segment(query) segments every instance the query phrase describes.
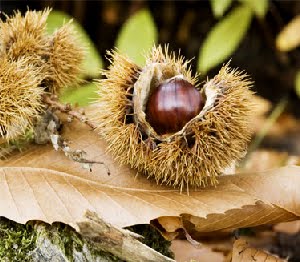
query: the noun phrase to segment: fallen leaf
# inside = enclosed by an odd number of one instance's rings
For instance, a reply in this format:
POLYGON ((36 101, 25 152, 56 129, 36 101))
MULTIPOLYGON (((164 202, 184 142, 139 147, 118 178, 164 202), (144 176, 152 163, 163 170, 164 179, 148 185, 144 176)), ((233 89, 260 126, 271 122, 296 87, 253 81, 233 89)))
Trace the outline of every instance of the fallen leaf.
POLYGON ((276 122, 271 128, 269 132, 269 135, 280 137, 281 136, 287 136, 289 132, 290 133, 295 132, 295 133, 300 131, 300 124, 298 119, 294 116, 290 114, 285 113, 280 116, 279 117, 276 122))
POLYGON ((300 232, 300 220, 295 220, 297 221, 286 222, 280 223, 274 226, 274 231, 277 232, 292 234, 295 234, 300 232))
POLYGON ((253 127, 253 131, 255 134, 259 132, 262 129, 266 122, 267 115, 270 110, 272 106, 270 102, 267 100, 262 98, 262 97, 256 95, 252 98, 254 99, 253 101, 256 106, 255 108, 256 112, 257 113, 252 116, 253 117, 252 122, 256 124, 253 127))
POLYGON ((239 240, 236 240, 233 246, 232 257, 231 262, 243 262, 247 261, 252 262, 250 261, 261 262, 271 261, 276 262, 282 262, 287 260, 283 260, 276 256, 268 253, 268 252, 251 247, 250 248, 248 244, 245 240, 241 239, 237 239, 239 240))
POLYGON ((245 165, 239 169, 239 171, 244 172, 246 171, 257 172, 265 171, 271 169, 284 166, 290 163, 291 159, 286 152, 282 152, 267 150, 258 150, 253 152, 252 152, 245 163, 245 165))
POLYGON ((278 118, 274 124, 270 129, 267 134, 262 143, 262 146, 269 148, 275 149, 281 151, 285 150, 286 151, 293 155, 300 155, 300 142, 299 138, 300 128, 300 123, 298 119, 293 116, 289 114, 284 113, 278 118))
POLYGON ((190 190, 189 195, 185 193, 180 194, 179 190, 165 186, 161 186, 141 175, 136 178, 136 172, 127 166, 119 166, 106 152, 106 145, 95 132, 89 130, 85 125, 74 120, 71 124, 66 122, 63 134, 70 142, 72 149, 86 150, 88 160, 103 161, 107 167, 100 165, 94 165, 91 172, 82 168, 80 164, 72 161, 61 152, 56 152, 50 145, 44 146, 33 146, 25 152, 15 154, 5 160, 0 161, 0 215, 23 224, 29 220, 42 220, 49 223, 59 221, 73 226, 83 215, 87 209, 97 213, 100 218, 117 227, 124 227, 139 224, 148 224, 152 220, 158 219, 162 229, 175 232, 180 225, 178 218, 183 222, 184 228, 189 233, 194 231, 201 232, 228 231, 235 228, 248 227, 294 220, 300 217, 300 193, 298 189, 300 184, 300 167, 286 167, 260 173, 253 173, 220 177, 218 186, 190 190), (106 167, 110 170, 111 176, 108 175, 106 167), (172 221, 165 218, 160 217, 171 217, 172 221))
POLYGON ((160 217, 157 219, 158 223, 163 224, 166 231, 170 232, 174 232, 179 228, 183 228, 183 223, 181 218, 179 217, 171 217, 167 216, 169 217, 160 217))
POLYGON ((185 240, 173 240, 171 246, 171 251, 174 253, 176 262, 184 262, 188 261, 199 262, 223 262, 224 260, 224 255, 220 252, 216 252, 214 251, 210 248, 204 245, 197 247, 194 246, 187 241, 185 240))
POLYGON ((256 117, 257 115, 261 116, 265 115, 271 108, 272 106, 271 102, 257 95, 254 95, 253 98, 253 102, 256 106, 255 111, 256 109, 256 117))

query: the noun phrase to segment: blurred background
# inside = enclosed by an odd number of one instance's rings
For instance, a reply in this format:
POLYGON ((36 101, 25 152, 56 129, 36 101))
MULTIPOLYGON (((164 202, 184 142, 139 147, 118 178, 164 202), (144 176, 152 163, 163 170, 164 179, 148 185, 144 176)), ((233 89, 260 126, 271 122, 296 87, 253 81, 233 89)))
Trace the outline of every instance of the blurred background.
MULTIPOLYGON (((88 74, 84 77, 89 81, 99 76, 99 68, 107 68, 108 62, 105 56, 107 50, 117 47, 124 53, 128 54, 134 61, 141 65, 145 62, 142 54, 147 52, 154 43, 169 43, 170 50, 179 51, 188 59, 192 59, 191 63, 193 72, 200 72, 203 81, 214 76, 223 64, 231 59, 231 66, 245 70, 251 77, 255 83, 253 88, 259 96, 269 101, 264 121, 278 124, 276 134, 257 142, 261 145, 294 154, 300 154, 300 140, 298 136, 300 129, 297 121, 300 115, 300 73, 300 15, 300 1, 236 0, 185 1, 59 1, 1 1, 2 20, 6 18, 3 14, 12 15, 14 10, 20 10, 23 14, 28 9, 42 10, 47 7, 51 7, 54 11, 49 23, 50 31, 61 23, 73 17, 85 35, 85 40, 92 49, 87 64, 88 74)), ((66 96, 71 101, 77 101, 75 96, 69 92, 66 96)), ((259 135, 264 139, 267 132, 259 135)), ((79 101, 79 105, 85 105, 84 101, 79 101)))

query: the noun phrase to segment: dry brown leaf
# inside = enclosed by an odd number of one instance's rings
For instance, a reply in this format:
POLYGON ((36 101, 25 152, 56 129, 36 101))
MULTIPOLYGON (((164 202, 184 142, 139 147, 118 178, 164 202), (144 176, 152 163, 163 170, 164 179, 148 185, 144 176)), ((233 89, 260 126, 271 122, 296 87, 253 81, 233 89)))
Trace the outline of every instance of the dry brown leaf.
POLYGON ((264 171, 278 167, 281 167, 293 163, 294 158, 289 156, 288 153, 268 150, 259 150, 252 152, 248 157, 246 162, 244 166, 239 169, 238 168, 238 172, 246 172, 244 171, 250 172, 248 171, 255 172, 260 172, 264 171))
POLYGON ((276 137, 283 137, 289 134, 294 133, 299 133, 300 129, 300 124, 299 119, 292 115, 287 113, 282 113, 284 114, 280 115, 274 124, 270 129, 268 133, 268 135, 270 135, 276 137))
POLYGON ((87 158, 96 161, 104 161, 112 174, 108 176, 106 167, 99 165, 95 165, 92 172, 81 168, 80 164, 70 160, 60 152, 55 152, 51 146, 34 146, 25 152, 16 154, 7 159, 0 162, 0 215, 21 223, 35 219, 47 222, 59 221, 73 226, 82 216, 86 209, 96 212, 101 218, 115 226, 124 227, 136 224, 148 223, 154 219, 162 217, 173 217, 172 220, 160 220, 162 227, 174 232, 178 226, 178 221, 175 217, 182 219, 184 226, 189 232, 193 231, 206 232, 253 226, 264 224, 295 220, 300 216, 300 193, 298 189, 300 184, 300 167, 286 167, 263 173, 253 173, 240 175, 220 177, 220 184, 216 187, 209 187, 202 189, 190 190, 190 194, 180 194, 178 190, 158 185, 141 175, 135 178, 136 172, 125 166, 119 167, 105 151, 106 146, 104 142, 99 139, 97 134, 89 130, 82 124, 75 121, 71 124, 66 124, 64 134, 72 143, 72 149, 84 149, 87 153, 87 158))
POLYGON ((295 234, 300 232, 300 220, 295 220, 297 221, 286 222, 280 223, 274 226, 274 231, 277 232, 292 234, 295 234))
POLYGON ((251 247, 250 248, 248 244, 245 240, 241 239, 237 239, 239 240, 236 240, 233 246, 232 257, 231 262, 249 262, 253 261, 258 262, 280 262, 287 261, 281 259, 276 256, 272 255, 267 252, 251 247))
POLYGON ((283 29, 279 34, 276 39, 276 46, 278 50, 283 51, 289 51, 299 46, 300 42, 300 37, 299 33, 300 27, 300 16, 298 15, 289 22, 283 29))
POLYGON ((257 114, 253 115, 253 119, 252 122, 256 124, 253 127, 253 129, 254 133, 258 133, 265 124, 267 116, 267 114, 270 110, 272 108, 272 104, 267 100, 257 95, 256 94, 253 98, 253 103, 257 106, 255 107, 256 113, 257 114))
POLYGON ((256 95, 253 96, 254 103, 256 106, 256 116, 262 116, 269 112, 272 106, 271 102, 270 102, 266 99, 260 96, 256 95))
POLYGON ((204 245, 199 246, 201 247, 196 247, 192 245, 192 244, 185 240, 173 240, 171 246, 171 251, 174 253, 176 262, 191 262, 189 261, 198 262, 223 262, 224 260, 224 255, 220 252, 218 252, 212 251, 212 249, 204 245))
MULTIPOLYGON (((287 151, 291 155, 300 156, 300 141, 299 137, 300 131, 300 120, 291 115, 284 112, 276 121, 269 130, 267 134, 262 142, 261 146, 267 148, 272 148, 272 150, 283 151, 287 151)), ((266 118, 264 123, 269 120, 266 118)))

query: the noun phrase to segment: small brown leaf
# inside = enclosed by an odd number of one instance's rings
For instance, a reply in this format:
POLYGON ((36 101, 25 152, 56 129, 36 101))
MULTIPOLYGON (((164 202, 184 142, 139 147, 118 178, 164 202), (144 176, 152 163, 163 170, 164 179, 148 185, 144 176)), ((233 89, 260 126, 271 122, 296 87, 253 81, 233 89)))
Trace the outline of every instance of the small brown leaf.
POLYGON ((286 261, 279 258, 264 251, 255 248, 249 247, 248 243, 245 240, 241 239, 237 239, 233 245, 232 258, 231 262, 242 262, 247 261, 252 262, 250 261, 261 262, 267 262, 265 261, 272 262, 281 262, 286 261))
POLYGON ((295 234, 300 232, 300 220, 295 220, 297 221, 286 222, 280 223, 274 226, 274 230, 275 232, 279 232, 291 234, 295 234))
POLYGON ((289 51, 299 46, 300 42, 300 37, 299 33, 300 27, 300 16, 297 16, 291 20, 283 29, 279 34, 277 37, 276 42, 277 49, 281 51, 289 51))
POLYGON ((288 155, 288 153, 268 150, 258 150, 253 152, 252 152, 248 158, 245 164, 240 170, 242 172, 248 171, 255 172, 260 172, 272 169, 272 168, 281 167, 286 165, 290 163, 290 162, 293 158, 288 155))
POLYGON ((199 262, 223 262, 224 260, 224 255, 220 252, 216 252, 214 251, 210 248, 208 246, 202 245, 200 247, 196 247, 189 243, 188 241, 184 240, 174 240, 173 242, 172 240, 171 250, 174 254, 175 256, 175 260, 178 262, 184 262, 188 261, 199 262))

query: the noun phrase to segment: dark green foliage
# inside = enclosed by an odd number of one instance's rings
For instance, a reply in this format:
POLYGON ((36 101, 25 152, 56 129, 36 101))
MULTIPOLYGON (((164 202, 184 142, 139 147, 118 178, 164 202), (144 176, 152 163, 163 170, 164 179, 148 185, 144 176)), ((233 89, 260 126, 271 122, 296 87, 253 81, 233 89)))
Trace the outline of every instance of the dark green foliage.
POLYGON ((162 235, 153 227, 150 225, 142 224, 140 225, 136 225, 126 228, 127 229, 136 233, 142 236, 144 238, 140 241, 142 242, 153 249, 157 251, 165 256, 172 258, 174 258, 174 254, 170 251, 170 247, 171 243, 170 241, 164 239, 162 235))

